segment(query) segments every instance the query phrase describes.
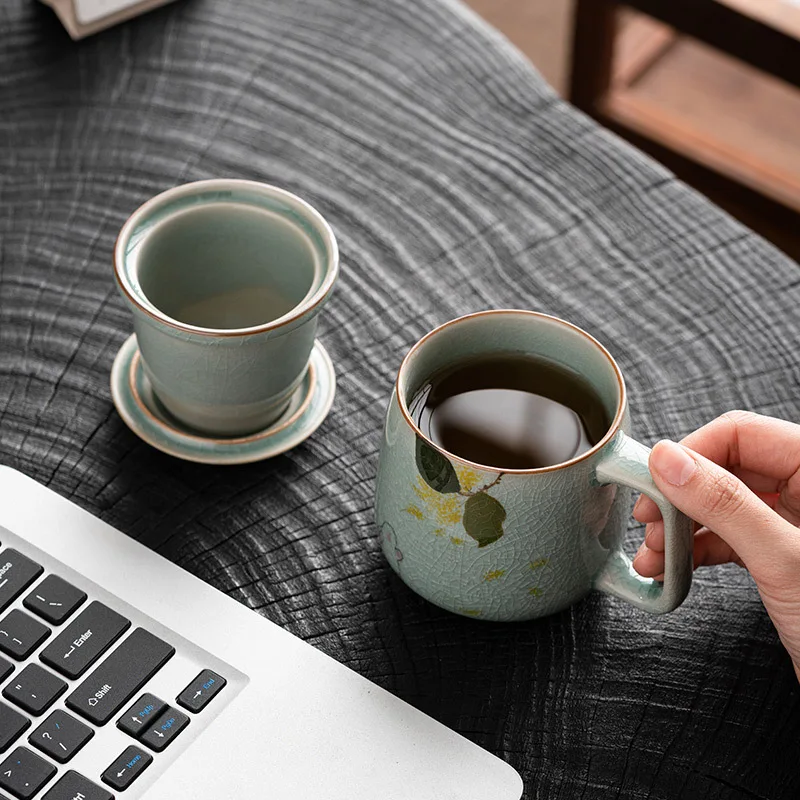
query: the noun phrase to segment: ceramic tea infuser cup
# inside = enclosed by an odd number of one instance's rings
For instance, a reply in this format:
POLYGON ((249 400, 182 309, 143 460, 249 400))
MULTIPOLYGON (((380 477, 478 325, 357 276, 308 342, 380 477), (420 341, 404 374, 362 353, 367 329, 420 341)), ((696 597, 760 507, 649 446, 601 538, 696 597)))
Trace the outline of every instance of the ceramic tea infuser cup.
POLYGON ((692 575, 692 523, 657 490, 648 469, 649 449, 630 438, 630 422, 624 381, 620 369, 606 349, 585 331, 563 320, 531 311, 501 310, 476 313, 447 323, 420 339, 403 360, 387 412, 376 487, 375 513, 384 552, 394 570, 410 588, 437 605, 460 614, 490 620, 525 620, 559 611, 596 589, 619 597, 640 608, 659 614, 673 610, 687 597, 692 575), (470 462, 441 448, 422 433, 409 412, 409 402, 432 375, 460 361, 513 354, 532 355, 572 369, 593 387, 611 421, 608 431, 591 449, 563 463, 536 469, 500 469, 470 462), (622 547, 630 506, 630 489, 642 491, 656 501, 664 518, 666 561, 663 584, 637 575, 622 547))
POLYGON ((304 377, 315 340, 318 314, 330 296, 338 271, 338 248, 333 232, 322 216, 304 200, 277 187, 244 180, 206 180, 171 188, 143 204, 122 227, 115 248, 115 273, 121 293, 131 309, 144 370, 158 399, 173 417, 193 430, 214 436, 239 436, 266 428, 283 414, 304 377))

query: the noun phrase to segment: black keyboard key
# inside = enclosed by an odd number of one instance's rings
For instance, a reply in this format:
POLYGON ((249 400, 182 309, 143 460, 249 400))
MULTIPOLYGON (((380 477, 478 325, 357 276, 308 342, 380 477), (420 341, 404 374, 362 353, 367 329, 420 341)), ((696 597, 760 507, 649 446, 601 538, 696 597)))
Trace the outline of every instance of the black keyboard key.
POLYGON ((4 752, 31 724, 29 719, 7 705, 0 702, 0 752, 4 752))
POLYGON ((13 751, 0 765, 0 788, 4 789, 20 800, 30 800, 56 773, 56 768, 26 748, 20 747, 13 751))
POLYGON ((138 738, 154 720, 160 716, 167 706, 161 699, 150 693, 146 693, 139 698, 123 715, 117 722, 117 726, 122 730, 132 736, 138 738))
POLYGON ((74 679, 82 675, 130 626, 130 621, 99 602, 93 602, 59 634, 40 654, 40 659, 67 678, 74 679))
POLYGON ((103 788, 93 783, 77 772, 70 770, 43 796, 42 800, 114 800, 113 795, 103 788))
POLYGON ((67 689, 67 684, 41 667, 37 664, 29 664, 3 689, 3 696, 35 716, 39 716, 51 706, 67 689))
POLYGON ((65 763, 75 755, 94 735, 94 731, 62 710, 56 710, 29 736, 28 741, 32 745, 60 763, 65 763))
POLYGON ((55 575, 49 575, 23 600, 23 605, 30 610, 54 625, 61 625, 86 599, 88 595, 55 575))
POLYGON ((18 660, 22 660, 28 657, 47 637, 51 630, 26 613, 15 609, 10 612, 0 623, 0 650, 18 660))
POLYGON ((153 757, 139 747, 129 746, 108 768, 101 776, 103 781, 118 791, 125 791, 153 761, 153 757))
POLYGON ((226 685, 226 680, 222 677, 210 670, 204 670, 178 695, 177 702, 183 707, 194 713, 202 711, 205 707, 226 685))
POLYGON ((13 672, 14 667, 12 663, 1 657, 0 658, 0 683, 13 672))
POLYGON ((43 568, 14 549, 8 548, 0 553, 0 611, 4 610, 14 600, 43 572, 43 568))
POLYGON ((175 654, 174 648, 143 629, 138 628, 96 668, 66 700, 66 706, 96 725, 104 725, 129 699, 148 680, 175 654))
POLYGON ((174 708, 168 708, 141 737, 141 741, 157 752, 164 750, 182 731, 189 723, 189 717, 174 708))

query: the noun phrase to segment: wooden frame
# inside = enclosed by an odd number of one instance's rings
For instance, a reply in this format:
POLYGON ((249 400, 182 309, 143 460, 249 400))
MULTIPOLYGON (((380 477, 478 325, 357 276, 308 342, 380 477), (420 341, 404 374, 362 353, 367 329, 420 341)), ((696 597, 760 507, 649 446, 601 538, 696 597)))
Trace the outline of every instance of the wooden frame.
MULTIPOLYGON (((794 167, 787 168, 771 154, 768 138, 762 147, 749 147, 694 123, 691 115, 676 113, 632 90, 632 85, 672 48, 689 36, 736 58, 750 67, 740 66, 751 77, 766 73, 800 88, 800 40, 792 32, 800 33, 800 11, 776 0, 624 0, 577 0, 570 96, 573 103, 613 129, 623 132, 629 139, 631 131, 652 152, 647 141, 751 189, 800 213, 800 149, 794 167), (636 11, 633 23, 619 16, 625 8, 636 11)), ((763 76, 774 87, 778 84, 771 78, 763 76)))

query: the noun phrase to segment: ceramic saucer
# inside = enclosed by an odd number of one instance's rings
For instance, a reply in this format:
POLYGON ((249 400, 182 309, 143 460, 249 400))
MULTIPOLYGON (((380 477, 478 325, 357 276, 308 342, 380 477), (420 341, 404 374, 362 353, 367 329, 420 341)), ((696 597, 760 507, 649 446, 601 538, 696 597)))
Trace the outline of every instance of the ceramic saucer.
POLYGON ((315 342, 304 379, 294 394, 286 412, 270 427, 247 436, 235 438, 217 438, 207 437, 182 426, 162 406, 144 372, 136 338, 134 333, 123 344, 115 359, 111 373, 111 390, 113 401, 120 415, 129 428, 144 441, 156 448, 181 459, 210 464, 242 464, 270 458, 291 449, 309 437, 321 424, 331 408, 335 392, 335 372, 329 356, 319 341, 315 342))

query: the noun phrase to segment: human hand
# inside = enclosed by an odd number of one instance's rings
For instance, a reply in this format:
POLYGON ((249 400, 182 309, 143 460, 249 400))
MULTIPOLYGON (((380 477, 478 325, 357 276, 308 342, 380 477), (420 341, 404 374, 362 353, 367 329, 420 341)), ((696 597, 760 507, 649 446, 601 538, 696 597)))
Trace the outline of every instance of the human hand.
MULTIPOLYGON (((694 539, 694 568, 733 562, 748 569, 756 582, 761 598, 792 660, 799 681, 800 677, 800 492, 800 425, 743 411, 730 411, 686 437, 680 445, 667 440, 655 444, 648 463, 655 483, 670 502, 698 523, 694 539)), ((642 495, 634 508, 634 517, 647 525, 645 540, 632 562, 641 576, 661 578, 664 568, 664 528, 659 510, 653 501, 642 495)))

